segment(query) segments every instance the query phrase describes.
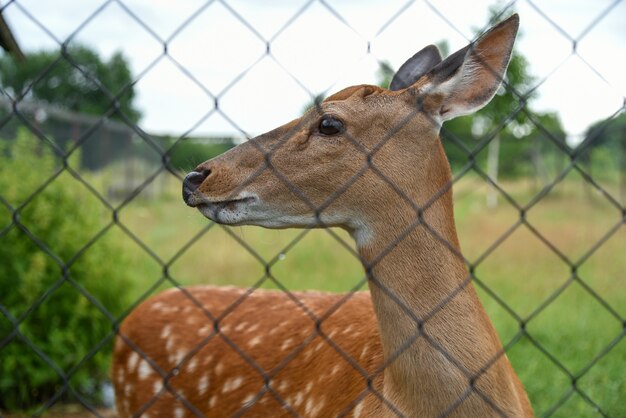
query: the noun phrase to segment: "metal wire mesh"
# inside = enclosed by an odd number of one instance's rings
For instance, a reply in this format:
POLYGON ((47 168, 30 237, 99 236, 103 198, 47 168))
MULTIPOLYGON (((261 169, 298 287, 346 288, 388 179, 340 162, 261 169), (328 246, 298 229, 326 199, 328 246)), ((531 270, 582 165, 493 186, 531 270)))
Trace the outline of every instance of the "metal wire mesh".
MULTIPOLYGON (((39 145, 53 150, 61 162, 52 175, 46 179, 22 202, 8 201, 0 189, 0 203, 10 214, 10 223, 0 226, 0 240, 16 229, 44 255, 53 259, 59 270, 55 283, 31 302, 29 309, 17 314, 0 302, 0 313, 10 324, 10 333, 0 336, 0 360, 5 347, 19 343, 32 352, 58 376, 58 389, 32 414, 39 417, 60 400, 70 399, 82 405, 86 414, 102 416, 103 412, 72 384, 72 378, 114 339, 124 318, 136 307, 163 286, 174 286, 205 314, 207 322, 215 323, 215 331, 184 356, 172 370, 164 370, 128 337, 119 336, 142 356, 163 379, 163 389, 133 415, 139 416, 151 406, 162 391, 171 392, 190 414, 202 416, 201 410, 168 383, 197 352, 218 335, 266 381, 251 403, 269 392, 291 416, 297 413, 272 385, 272 379, 316 336, 321 337, 371 384, 351 406, 358 404, 368 393, 372 393, 392 411, 402 415, 370 382, 418 338, 422 338, 474 381, 501 356, 510 351, 524 338, 536 348, 536 353, 562 372, 569 382, 561 397, 536 413, 546 416, 556 414, 575 394, 601 416, 612 416, 610 412, 579 384, 588 372, 619 346, 626 333, 626 319, 617 307, 593 287, 592 280, 581 272, 586 262, 618 232, 626 220, 626 210, 622 200, 595 178, 581 160, 596 138, 590 136, 573 148, 543 127, 540 119, 526 107, 528 97, 551 77, 558 67, 525 92, 512 91, 519 101, 518 107, 471 148, 443 128, 442 137, 467 156, 467 164, 455 169, 453 182, 424 205, 418 205, 381 172, 372 161, 377 152, 396 132, 390 131, 373 150, 364 149, 356 138, 349 138, 368 163, 320 205, 310 201, 288 176, 273 167, 272 154, 290 138, 289 133, 270 151, 260 148, 272 173, 315 213, 320 226, 326 226, 320 215, 367 171, 374 173, 387 183, 414 212, 414 222, 371 263, 365 265, 365 275, 351 285, 352 289, 322 316, 313 312, 275 275, 275 266, 311 232, 306 229, 268 258, 230 228, 223 228, 223 232, 231 238, 261 266, 263 273, 226 311, 216 317, 188 292, 172 270, 184 255, 208 232, 221 227, 209 223, 167 257, 153 250, 148 242, 125 224, 123 212, 164 176, 171 176, 181 182, 184 174, 170 165, 170 156, 187 133, 166 145, 147 133, 120 110, 119 100, 160 62, 167 60, 213 104, 188 131, 217 114, 245 135, 245 130, 220 107, 223 97, 264 59, 270 59, 313 98, 314 93, 273 55, 272 45, 314 5, 320 6, 349 30, 361 36, 351 25, 349 16, 343 16, 331 1, 308 0, 269 37, 262 34, 227 0, 210 0, 197 7, 166 39, 158 34, 122 0, 105 1, 64 39, 60 39, 41 22, 35 10, 18 0, 12 0, 1 6, 1 13, 16 9, 47 34, 57 45, 60 52, 57 62, 66 61, 108 97, 108 110, 98 117, 88 119, 67 150, 50 137, 50 131, 38 124, 25 93, 15 98, 2 88, 2 104, 9 111, 0 123, 0 130, 16 125, 26 128, 39 139, 39 145), (438 240, 468 267, 469 275, 426 316, 419 317, 371 273, 375 267, 400 241, 417 228, 422 228, 438 240), (416 322, 416 331, 372 376, 323 330, 323 322, 367 283, 380 289, 416 322), (219 322, 235 310, 259 288, 268 285, 279 289, 315 323, 316 332, 306 339, 273 370, 265 370, 241 347, 219 330, 219 322), (213 4, 219 4, 267 48, 265 52, 239 73, 230 75, 230 80, 219 92, 209 89, 168 51, 168 47, 201 14, 210 12, 213 4), (516 329, 503 340, 504 349, 477 374, 470 373, 423 330, 423 325, 470 283, 474 283, 495 306, 516 323, 516 329), (111 91, 71 56, 68 45, 91 21, 97 19, 110 4, 116 4, 163 50, 129 83, 118 91, 111 91), (424 213, 444 193, 470 175, 483 181, 516 212, 516 220, 478 255, 467 259, 425 220, 424 213), (522 113, 566 159, 566 165, 528 201, 523 202, 476 163, 476 158, 513 119, 522 113), (72 264, 115 228, 137 245, 159 268, 160 274, 121 315, 114 315, 72 273, 72 264), (69 285, 80 293, 79 298, 96 307, 111 325, 109 333, 70 369, 63 369, 21 331, 21 325, 62 287, 69 285), (551 251, 568 270, 569 276, 553 289, 528 313, 520 313, 480 275, 480 267, 510 238, 522 228, 544 244, 544 251, 551 251), (529 330, 529 325, 553 304, 562 294, 577 284, 619 324, 621 331, 587 362, 575 370, 560 360, 545 341, 529 330), (22 221, 21 215, 46 188, 63 174, 69 174, 104 207, 109 218, 74 255, 60 256, 22 221), (570 173, 576 173, 619 214, 610 228, 577 257, 565 253, 530 218, 534 208, 546 200, 570 173), (132 182, 121 201, 113 199, 92 183, 92 179, 70 162, 75 154, 104 129, 109 129, 112 135, 135 135, 153 157, 152 167, 138 182, 132 182)), ((622 1, 607 3, 600 14, 593 17, 579 34, 572 35, 544 12, 541 3, 525 0, 559 35, 569 40, 570 55, 585 61, 576 48, 622 1)), ((470 385, 466 393, 440 414, 449 415, 470 395, 477 395, 492 406, 495 414, 506 415, 478 387, 470 385)), ((344 236, 329 228, 326 233, 357 260, 363 261, 344 236)), ((407 1, 375 32, 378 37, 415 2, 407 1)), ((435 2, 422 0, 447 25, 458 31, 435 2)), ((495 21, 510 14, 515 6, 515 1, 499 7, 495 21)), ((609 129, 624 107, 605 120, 600 129, 609 129)), ((53 69, 54 64, 36 78, 35 85, 53 69)), ((371 54, 369 38, 364 43, 367 54, 371 54)), ((247 407, 243 406, 237 415, 245 415, 247 407)))

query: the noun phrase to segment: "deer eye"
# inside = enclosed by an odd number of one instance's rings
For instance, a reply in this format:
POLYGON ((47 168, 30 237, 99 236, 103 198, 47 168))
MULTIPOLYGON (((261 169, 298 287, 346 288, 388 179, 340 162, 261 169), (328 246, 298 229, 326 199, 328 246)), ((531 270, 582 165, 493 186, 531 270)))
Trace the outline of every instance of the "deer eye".
POLYGON ((342 132, 344 128, 343 123, 338 119, 334 117, 330 116, 324 116, 321 120, 318 128, 320 133, 324 135, 335 135, 342 132))

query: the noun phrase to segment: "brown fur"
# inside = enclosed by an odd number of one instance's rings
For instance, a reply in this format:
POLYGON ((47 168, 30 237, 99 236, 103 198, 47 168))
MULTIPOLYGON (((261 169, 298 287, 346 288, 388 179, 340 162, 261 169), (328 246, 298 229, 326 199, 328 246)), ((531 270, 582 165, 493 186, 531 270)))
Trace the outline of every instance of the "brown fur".
MULTIPOLYGON (((335 226, 347 229, 354 237, 368 277, 370 294, 286 293, 257 290, 246 296, 246 289, 203 287, 169 290, 143 303, 124 321, 115 348, 113 372, 118 410, 123 417, 145 412, 149 417, 208 416, 336 416, 373 417, 397 415, 427 417, 433 416, 480 417, 497 416, 528 417, 534 415, 525 392, 502 349, 496 333, 475 292, 461 256, 453 216, 450 169, 438 136, 439 120, 451 109, 475 109, 489 99, 499 84, 495 78, 478 70, 476 83, 442 91, 430 73, 405 90, 393 92, 373 86, 355 86, 339 92, 301 118, 246 143, 196 168, 209 174, 188 202, 199 205, 235 199, 242 193, 252 193, 256 200, 230 220, 221 212, 202 212, 220 223, 260 225, 273 228, 335 226), (328 137, 317 132, 321 115, 332 115, 344 122, 345 132, 328 137), (315 216, 317 208, 322 224, 315 216)), ((517 27, 513 17, 479 40, 477 50, 499 51, 486 57, 497 72, 504 73, 517 27)))
MULTIPOLYGON (((145 379, 139 378, 140 359, 132 369, 126 366, 133 349, 120 339, 116 348, 116 359, 124 359, 124 363, 114 368, 114 380, 122 383, 116 385, 119 411, 122 416, 130 416, 145 406, 148 416, 174 417, 177 409, 185 412, 185 416, 193 416, 183 403, 174 397, 180 396, 208 417, 230 416, 245 409, 247 397, 257 396, 256 402, 246 411, 249 416, 290 416, 280 404, 285 401, 298 416, 331 416, 342 410, 349 414, 355 401, 367 387, 367 378, 347 361, 345 356, 349 356, 376 380, 375 373, 382 361, 382 351, 375 331, 376 325, 368 295, 362 292, 356 294, 320 323, 320 334, 316 329, 316 321, 283 292, 257 290, 228 312, 227 308, 241 298, 244 290, 232 288, 196 287, 186 289, 205 309, 200 309, 182 292, 174 289, 160 294, 137 308, 124 323, 120 332, 152 357, 160 369, 167 373, 182 361, 179 373, 168 381, 171 392, 162 388, 163 376, 151 367, 145 379), (204 310, 215 316, 223 316, 216 333, 215 322, 204 310), (264 387, 264 373, 269 377, 269 392, 264 387), (206 376, 206 390, 201 390, 199 381, 206 376), (186 358, 175 357, 179 353, 192 354, 186 358), (236 345, 244 354, 239 354, 230 344, 236 345), (180 317, 181 321, 172 321, 172 316, 180 317)), ((339 302, 341 296, 317 292, 294 293, 305 308, 320 318, 339 302)))

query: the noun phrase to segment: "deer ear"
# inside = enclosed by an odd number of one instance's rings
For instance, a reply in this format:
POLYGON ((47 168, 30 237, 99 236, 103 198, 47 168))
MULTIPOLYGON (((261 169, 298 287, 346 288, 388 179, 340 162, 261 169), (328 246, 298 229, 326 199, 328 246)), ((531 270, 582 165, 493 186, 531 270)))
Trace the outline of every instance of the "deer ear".
POLYGON ((437 47, 433 45, 429 45, 418 52, 406 61, 399 69, 394 76, 389 86, 389 90, 402 90, 412 85, 421 77, 442 61, 440 53, 437 47))
POLYGON ((519 16, 515 14, 488 31, 475 41, 466 47, 456 52, 434 67, 428 74, 428 82, 419 88, 429 96, 438 96, 434 102, 438 103, 435 109, 431 109, 441 121, 477 111, 489 102, 496 92, 504 77, 511 55, 513 46, 519 25, 519 16))

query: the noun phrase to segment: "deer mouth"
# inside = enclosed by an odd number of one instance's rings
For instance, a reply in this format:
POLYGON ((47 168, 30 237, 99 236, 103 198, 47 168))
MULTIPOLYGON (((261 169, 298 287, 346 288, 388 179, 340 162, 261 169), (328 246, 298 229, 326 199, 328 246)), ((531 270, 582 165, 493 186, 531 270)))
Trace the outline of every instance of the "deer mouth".
POLYGON ((222 208, 235 205, 239 203, 251 203, 257 199, 257 197, 250 194, 246 194, 236 198, 219 200, 220 199, 213 200, 205 196, 194 193, 195 194, 190 194, 185 198, 185 202, 188 206, 200 209, 205 207, 209 207, 222 208))
POLYGON ((246 196, 240 198, 223 200, 219 200, 213 201, 209 200, 201 201, 194 205, 192 205, 200 210, 205 208, 214 209, 234 209, 237 205, 242 204, 248 204, 252 203, 258 199, 253 196, 246 196))
POLYGON ((196 208, 207 218, 218 223, 227 224, 238 224, 244 222, 248 216, 249 212, 248 208, 258 200, 257 196, 250 195, 246 195, 233 199, 215 200, 211 200, 205 197, 192 202, 188 202, 188 205, 196 208))

